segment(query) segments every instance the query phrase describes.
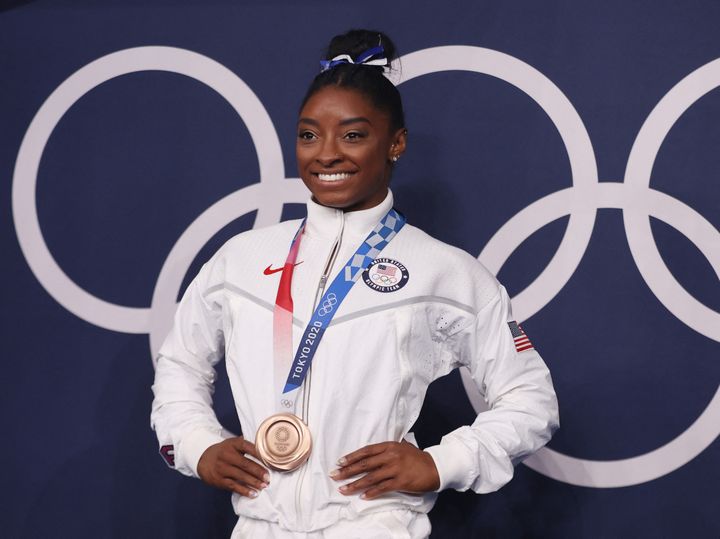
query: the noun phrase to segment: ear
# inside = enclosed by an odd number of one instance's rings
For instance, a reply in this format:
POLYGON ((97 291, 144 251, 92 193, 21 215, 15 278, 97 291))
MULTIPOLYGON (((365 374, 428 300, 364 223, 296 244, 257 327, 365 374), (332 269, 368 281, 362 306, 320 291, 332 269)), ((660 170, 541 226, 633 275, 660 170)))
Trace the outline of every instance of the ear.
POLYGON ((396 131, 393 136, 390 148, 388 154, 388 161, 394 162, 405 152, 407 143, 407 135, 408 133, 406 128, 401 128, 396 131))

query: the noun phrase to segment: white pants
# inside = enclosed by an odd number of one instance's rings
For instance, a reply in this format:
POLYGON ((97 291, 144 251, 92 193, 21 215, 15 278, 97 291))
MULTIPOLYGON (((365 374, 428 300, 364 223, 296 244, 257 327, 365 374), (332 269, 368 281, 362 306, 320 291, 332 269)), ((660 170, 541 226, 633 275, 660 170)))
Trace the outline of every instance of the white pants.
POLYGON ((408 539, 425 539, 429 536, 431 529, 429 519, 426 514, 407 510, 394 510, 367 514, 353 520, 343 520, 321 530, 310 532, 295 532, 282 529, 277 524, 241 516, 230 539, 408 539))

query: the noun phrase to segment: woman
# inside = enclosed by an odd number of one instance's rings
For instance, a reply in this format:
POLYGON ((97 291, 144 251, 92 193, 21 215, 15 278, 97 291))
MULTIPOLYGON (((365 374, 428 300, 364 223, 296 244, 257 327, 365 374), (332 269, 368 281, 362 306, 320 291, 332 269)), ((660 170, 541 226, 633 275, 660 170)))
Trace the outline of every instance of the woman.
POLYGON ((174 453, 174 467, 211 485, 233 491, 233 506, 240 518, 232 537, 427 537, 431 531, 427 515, 439 491, 448 488, 490 493, 511 479, 514 464, 546 443, 557 425, 557 404, 547 368, 511 315, 508 294, 472 256, 426 235, 393 210, 393 197, 388 188, 393 167, 406 149, 407 137, 400 94, 383 74, 395 54, 391 40, 377 32, 359 30, 335 37, 300 109, 296 150, 299 173, 312 194, 307 219, 243 233, 230 240, 202 269, 181 300, 172 331, 161 350, 157 368, 152 419, 164 455, 174 453), (420 451, 409 430, 418 417, 428 383, 460 366, 467 366, 492 409, 479 415, 474 423, 451 432, 437 445, 420 451), (211 409, 214 365, 224 355, 244 438, 224 432, 211 409))

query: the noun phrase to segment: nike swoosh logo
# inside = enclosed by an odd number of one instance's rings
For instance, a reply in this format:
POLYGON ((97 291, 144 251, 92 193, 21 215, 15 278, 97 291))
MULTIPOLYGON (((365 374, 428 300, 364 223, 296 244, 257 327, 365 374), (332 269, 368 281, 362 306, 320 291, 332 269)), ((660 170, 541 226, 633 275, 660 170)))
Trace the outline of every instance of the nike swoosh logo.
MULTIPOLYGON (((264 275, 271 275, 275 273, 283 271, 284 267, 285 266, 282 266, 278 268, 272 269, 270 264, 269 266, 268 264, 267 268, 263 271, 264 275)), ((302 263, 302 260, 301 262, 295 263, 294 266, 296 266, 302 263)))

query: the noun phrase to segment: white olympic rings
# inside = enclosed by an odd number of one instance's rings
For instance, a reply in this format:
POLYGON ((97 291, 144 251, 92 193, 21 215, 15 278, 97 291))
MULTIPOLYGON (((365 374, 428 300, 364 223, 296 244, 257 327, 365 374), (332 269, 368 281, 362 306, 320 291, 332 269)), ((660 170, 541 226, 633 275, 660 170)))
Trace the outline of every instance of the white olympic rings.
MULTIPOLYGON (((181 74, 195 79, 218 92, 230 104, 245 123, 256 148, 259 162, 261 190, 255 204, 246 210, 258 209, 258 221, 268 224, 279 220, 283 205, 265 185, 285 179, 281 147, 270 118, 259 100, 246 84, 232 72, 217 62, 197 53, 172 47, 138 47, 113 53, 100 58, 81 68, 60 85, 46 100, 35 115, 20 146, 14 173, 12 195, 13 216, 20 245, 31 269, 42 285, 58 302, 75 315, 103 328, 130 333, 145 333, 149 331, 151 309, 115 305, 91 295, 71 280, 58 265, 45 243, 38 220, 35 196, 40 159, 52 132, 66 112, 85 94, 102 83, 122 75, 140 71, 155 70, 181 74)), ((213 209, 220 205, 225 210, 236 207, 234 199, 231 204, 219 202, 200 217, 212 221, 213 209)), ((299 191, 293 187, 290 191, 290 200, 299 191)), ((195 221, 185 233, 197 226, 195 221)), ((305 195, 296 201, 301 202, 307 199, 305 195)), ((230 217, 226 210, 222 219, 230 217)), ((241 216, 236 213, 230 220, 241 216)), ((171 262, 172 256, 165 263, 171 262)))
POLYGON ((333 311, 334 307, 337 303, 337 297, 335 293, 330 293, 323 302, 321 306, 318 310, 318 314, 321 316, 325 316, 329 314, 333 311))
MULTIPOLYGON (((119 51, 97 59, 74 73, 47 98, 33 119, 20 146, 13 179, 12 206, 18 241, 31 269, 48 293, 73 314, 102 328, 131 333, 149 333, 153 357, 169 329, 181 283, 196 253, 224 225, 257 208, 256 227, 279 222, 283 204, 306 201, 309 193, 297 178, 285 178, 281 148, 273 125, 260 101, 244 82, 226 67, 198 53, 171 47, 140 47, 119 51), (75 102, 94 87, 119 75, 146 70, 157 70, 183 74, 206 84, 229 102, 247 126, 259 157, 260 182, 230 193, 198 216, 175 243, 159 274, 150 308, 134 308, 113 304, 93 296, 73 282, 56 263, 44 241, 37 216, 35 194, 39 164, 47 142, 56 125, 75 102)), ((644 280, 663 305, 688 327, 720 343, 720 314, 699 303, 675 280, 657 251, 648 222, 651 215, 677 229, 697 246, 720 276, 720 233, 699 214, 676 199, 649 188, 650 173, 660 145, 675 122, 697 99, 720 85, 720 58, 688 75, 661 100, 641 128, 631 152, 623 182, 598 182, 596 162, 591 142, 580 117, 565 95, 539 71, 511 56, 493 50, 469 46, 446 46, 415 51, 402 58, 403 78, 399 84, 429 73, 458 70, 487 74, 510 83, 538 102, 557 128, 569 154, 573 186, 548 195, 519 212, 497 231, 478 257, 495 274, 517 247, 535 231, 556 219, 570 215, 568 226, 557 252, 542 273, 512 301, 517 319, 523 321, 539 311, 560 292, 577 268, 589 242, 598 208, 622 208, 631 253, 644 280)), ((683 434, 656 450, 626 460, 594 461, 574 458, 546 448, 524 462, 538 472, 567 483, 593 487, 628 486, 661 477, 693 459, 720 434, 720 389, 700 416, 683 434)), ((465 371, 462 378, 474 406, 479 410, 485 405, 465 371)))

